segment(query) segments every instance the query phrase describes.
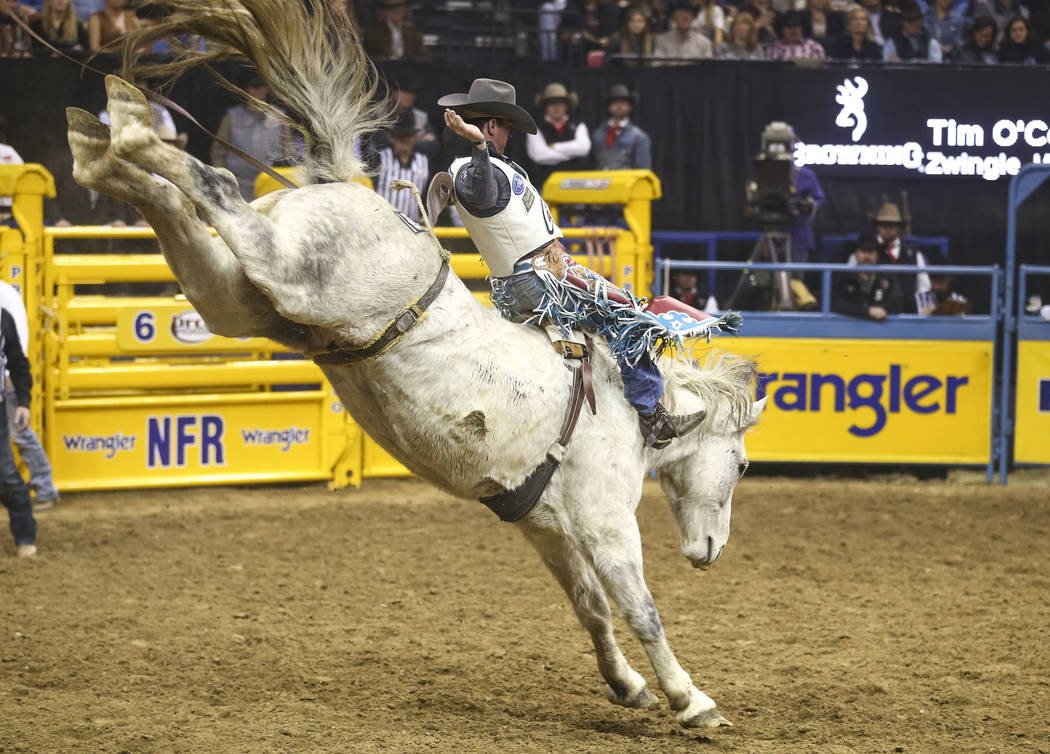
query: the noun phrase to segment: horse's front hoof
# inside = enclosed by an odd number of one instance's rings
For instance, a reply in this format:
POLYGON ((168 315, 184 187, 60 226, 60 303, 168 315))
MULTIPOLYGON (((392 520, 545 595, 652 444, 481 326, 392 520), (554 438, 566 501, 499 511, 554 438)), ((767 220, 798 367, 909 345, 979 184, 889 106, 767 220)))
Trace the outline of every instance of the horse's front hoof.
POLYGON ((659 698, 649 690, 646 686, 642 686, 639 690, 632 695, 622 694, 624 695, 617 694, 611 687, 607 685, 605 691, 606 698, 613 704, 629 708, 640 709, 650 708, 659 704, 659 698))
POLYGON ((708 728, 733 727, 731 722, 721 715, 715 706, 690 717, 686 717, 681 713, 677 714, 677 719, 682 726, 686 728, 708 728))

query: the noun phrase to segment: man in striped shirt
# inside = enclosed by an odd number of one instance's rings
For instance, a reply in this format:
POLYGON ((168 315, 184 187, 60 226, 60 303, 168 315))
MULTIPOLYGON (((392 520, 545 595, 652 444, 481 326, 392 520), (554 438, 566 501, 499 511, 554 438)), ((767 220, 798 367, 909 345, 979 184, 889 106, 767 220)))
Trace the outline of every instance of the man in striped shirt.
POLYGON ((421 195, 425 195, 429 173, 429 165, 427 157, 415 149, 415 141, 418 129, 412 111, 404 112, 388 133, 390 145, 379 151, 379 167, 375 183, 376 192, 389 201, 395 208, 414 221, 421 222, 422 218, 417 202, 411 192, 407 190, 396 191, 391 184, 398 179, 411 181, 419 190, 421 195))

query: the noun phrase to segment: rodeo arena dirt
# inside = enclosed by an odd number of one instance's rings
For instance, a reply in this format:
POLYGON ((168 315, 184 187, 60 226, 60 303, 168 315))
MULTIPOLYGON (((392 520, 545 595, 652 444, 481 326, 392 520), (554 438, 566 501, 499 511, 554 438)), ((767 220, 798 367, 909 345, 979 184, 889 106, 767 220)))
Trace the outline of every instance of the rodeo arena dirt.
MULTIPOLYGON (((950 238, 910 236, 901 209, 888 200, 868 219, 905 239, 862 234, 844 242, 858 264, 814 261, 797 280, 783 221, 762 220, 763 232, 655 231, 652 208, 665 186, 649 165, 553 172, 540 187, 511 159, 508 144, 541 128, 512 84, 479 71, 420 70, 457 88, 427 104, 443 120, 446 161, 427 186, 367 166, 370 152, 396 154, 421 133, 412 106, 395 118, 390 73, 376 68, 348 10, 326 0, 145 0, 137 9, 148 21, 126 39, 124 70, 65 88, 62 161, 26 164, 5 144, 0 172, 0 367, 9 370, 7 439, 0 434, 0 486, 15 544, 0 551, 0 752, 121 754, 309 752, 637 752, 1050 754, 1050 305, 1050 267, 1016 253, 1015 210, 1050 177, 1050 161, 997 157, 1011 180, 1006 254, 933 269, 904 255, 905 241, 946 250, 950 238), (201 63, 256 109, 223 120, 225 136, 241 116, 296 131, 302 157, 295 166, 209 162, 158 113, 178 106, 146 85, 201 73, 201 63), (137 215, 110 225, 50 222, 44 209, 62 184, 137 215), (916 291, 916 312, 892 309, 893 283, 919 276, 967 279, 978 306, 946 288, 916 291), (718 306, 716 273, 732 296, 766 285, 763 305, 718 306), (843 280, 877 298, 853 312, 831 306, 843 280), (752 258, 716 261, 717 243, 755 242, 752 258), (137 68, 143 51, 176 40, 163 56, 137 68), (381 150, 368 140, 385 128, 393 146, 381 150)), ((795 131, 777 118, 765 127, 755 173, 802 185, 795 131)), ((841 128, 877 130, 878 71, 838 83, 841 128)), ((20 5, 0 43, 25 33, 56 53, 49 66, 72 64, 26 23, 35 10, 20 5)), ((615 119, 638 103, 633 89, 615 82, 605 101, 615 119)), ((576 93, 547 80, 538 102, 575 107, 576 93)), ((537 50, 552 50, 554 32, 538 26, 537 50)), ((638 67, 636 83, 678 73, 638 67)), ((609 150, 629 124, 595 140, 609 150)), ((405 3, 379 2, 391 24, 405 3)), ((979 125, 960 123, 958 132, 976 144, 979 125)), ((761 188, 748 210, 771 212, 761 188)))
MULTIPOLYGON (((703 733, 679 728, 666 706, 627 710, 604 701, 591 646, 563 595, 523 537, 476 502, 454 499, 416 480, 375 480, 359 491, 332 494, 319 485, 78 494, 54 512, 40 516, 46 558, 0 565, 5 633, 0 664, 4 700, 0 744, 4 751, 47 752, 686 752, 1047 752, 1050 723, 1050 565, 1042 555, 1050 530, 1046 479, 1003 488, 978 481, 922 482, 901 476, 864 481, 746 477, 736 490, 731 543, 711 571, 695 571, 680 555, 673 517, 656 483, 648 482, 639 511, 647 573, 671 645, 699 686, 736 726, 703 733)), ((621 620, 616 628, 628 660, 652 681, 645 656, 621 620)))

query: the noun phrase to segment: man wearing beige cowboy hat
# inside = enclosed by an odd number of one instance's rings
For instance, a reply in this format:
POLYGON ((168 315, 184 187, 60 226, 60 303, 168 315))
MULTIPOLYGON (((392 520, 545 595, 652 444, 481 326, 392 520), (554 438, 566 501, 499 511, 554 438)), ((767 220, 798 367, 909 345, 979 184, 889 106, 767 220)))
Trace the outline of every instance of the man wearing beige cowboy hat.
MULTIPOLYGON (((428 191, 428 212, 434 217, 446 201, 454 202, 466 229, 491 271, 492 301, 506 319, 541 325, 553 324, 565 329, 583 326, 606 337, 621 370, 626 397, 638 412, 644 445, 659 449, 698 426, 701 416, 674 417, 662 406, 663 380, 653 358, 660 349, 652 345, 680 342, 681 334, 671 331, 656 315, 645 312, 637 299, 593 272, 576 264, 559 242, 562 235, 548 207, 524 170, 504 156, 512 129, 533 135, 538 130, 531 116, 516 103, 515 87, 501 81, 481 78, 473 81, 468 92, 448 95, 439 99, 448 129, 463 140, 468 155, 458 154, 450 166, 448 178, 436 177, 428 191)), ((712 320, 702 326, 706 333, 726 323, 712 320)))
MULTIPOLYGON (((922 267, 928 266, 925 256, 902 238, 907 221, 897 204, 885 200, 877 211, 873 220, 885 261, 892 264, 915 265, 922 267)), ((906 275, 895 275, 903 294, 905 303, 904 310, 907 314, 920 312, 919 295, 929 293, 933 287, 927 273, 920 273, 916 276, 906 275)))
POLYGON ((578 105, 578 94, 569 91, 562 83, 549 83, 536 98, 536 106, 542 109, 544 117, 538 123, 538 132, 527 136, 527 152, 530 159, 538 168, 531 173, 535 185, 542 187, 547 176, 555 170, 583 170, 587 168, 587 160, 591 146, 589 132, 585 124, 570 116, 570 112, 575 110, 578 105))

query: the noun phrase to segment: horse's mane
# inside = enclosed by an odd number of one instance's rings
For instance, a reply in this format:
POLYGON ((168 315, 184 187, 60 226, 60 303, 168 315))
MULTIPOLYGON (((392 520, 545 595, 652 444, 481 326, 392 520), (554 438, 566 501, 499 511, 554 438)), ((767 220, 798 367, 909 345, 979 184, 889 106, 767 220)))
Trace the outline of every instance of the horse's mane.
POLYGON ((664 358, 659 361, 659 366, 665 381, 665 393, 669 398, 669 409, 674 411, 674 394, 679 390, 686 390, 700 397, 709 412, 701 426, 701 431, 713 430, 715 422, 722 421, 743 429, 753 425, 751 410, 757 373, 757 364, 749 359, 721 350, 715 350, 708 354, 702 364, 683 358, 664 358))
POLYGON ((379 77, 363 47, 353 21, 325 0, 146 0, 138 7, 152 7, 167 15, 160 22, 128 35, 124 45, 125 65, 124 77, 130 80, 131 74, 173 79, 193 67, 231 58, 247 59, 280 101, 280 110, 256 100, 213 69, 209 69, 219 82, 254 107, 268 112, 302 134, 306 143, 305 173, 307 183, 347 181, 366 171, 356 151, 355 140, 387 123, 393 108, 389 98, 378 97, 379 77), (175 38, 190 39, 168 62, 136 66, 141 50, 149 50, 155 41, 165 39, 174 44, 175 38), (196 50, 195 36, 207 40, 207 50, 196 50))

